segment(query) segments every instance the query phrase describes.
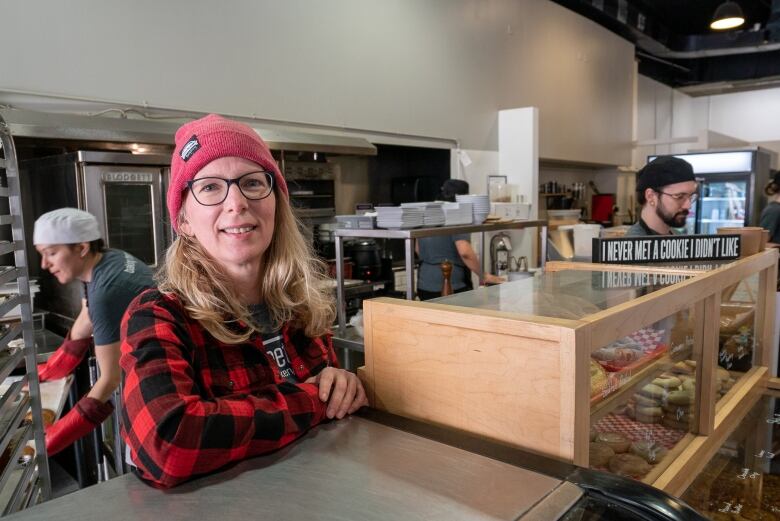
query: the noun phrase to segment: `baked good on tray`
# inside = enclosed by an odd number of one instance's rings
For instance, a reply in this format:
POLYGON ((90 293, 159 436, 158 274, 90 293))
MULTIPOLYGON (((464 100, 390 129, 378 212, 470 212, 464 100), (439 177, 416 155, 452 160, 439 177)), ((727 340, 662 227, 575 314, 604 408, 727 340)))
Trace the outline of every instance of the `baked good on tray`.
POLYGON ((611 459, 615 454, 614 450, 609 446, 603 443, 595 442, 591 442, 589 445, 589 463, 591 467, 606 467, 611 459))
POLYGON ((651 465, 643 458, 634 454, 623 453, 625 454, 617 454, 610 459, 608 467, 610 471, 619 475, 640 478, 646 475, 651 469, 651 465))
POLYGON ((627 437, 622 434, 615 432, 601 432, 596 436, 595 443, 603 443, 607 445, 616 453, 623 453, 629 450, 631 442, 627 437))

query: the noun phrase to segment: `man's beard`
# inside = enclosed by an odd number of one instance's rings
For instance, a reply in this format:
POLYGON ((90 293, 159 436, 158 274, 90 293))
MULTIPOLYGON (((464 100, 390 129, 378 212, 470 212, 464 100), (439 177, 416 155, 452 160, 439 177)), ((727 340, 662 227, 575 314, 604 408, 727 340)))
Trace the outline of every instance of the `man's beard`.
POLYGON ((673 214, 669 214, 664 211, 659 204, 659 206, 656 209, 657 216, 668 226, 672 228, 680 228, 685 226, 686 220, 689 214, 689 210, 684 209, 677 212, 673 214))

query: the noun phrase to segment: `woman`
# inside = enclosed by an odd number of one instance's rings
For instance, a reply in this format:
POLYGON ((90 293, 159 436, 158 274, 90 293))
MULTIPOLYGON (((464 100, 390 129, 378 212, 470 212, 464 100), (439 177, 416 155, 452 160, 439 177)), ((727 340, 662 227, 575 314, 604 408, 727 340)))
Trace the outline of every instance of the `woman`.
MULTIPOLYGON (((443 285, 442 262, 448 260, 453 264, 451 282, 454 293, 472 290, 471 272, 483 276, 484 282, 495 284, 504 282, 503 278, 487 273, 483 273, 480 267, 479 259, 471 246, 469 234, 458 234, 449 236, 438 236, 419 239, 416 248, 421 264, 418 271, 417 294, 420 300, 427 300, 441 296, 443 285)), ((453 179, 449 179, 444 182, 441 191, 441 200, 455 202, 455 195, 468 194, 470 185, 465 181, 453 179)))
POLYGON ((777 171, 764 189, 764 193, 768 196, 768 204, 762 211, 760 218, 760 226, 770 231, 769 243, 780 244, 780 171, 777 171))
POLYGON ((124 372, 122 433, 139 476, 157 487, 170 487, 234 461, 282 448, 325 419, 342 418, 368 403, 357 375, 338 369, 329 330, 334 318, 334 305, 323 271, 301 234, 291 210, 285 180, 266 145, 250 127, 213 114, 181 126, 176 135, 167 200, 172 224, 179 235, 170 248, 159 278, 159 290, 146 291, 132 303, 124 319, 121 365, 124 372))
POLYGON ((85 286, 81 310, 61 346, 38 369, 40 382, 62 378, 70 374, 83 359, 94 341, 96 358, 101 375, 88 393, 63 417, 46 431, 46 447, 48 455, 54 455, 96 428, 113 412, 114 408, 109 399, 118 386, 120 380, 119 357, 120 323, 127 306, 138 294, 154 285, 151 271, 142 261, 123 251, 112 249, 105 249, 96 218, 87 212, 73 208, 62 208, 43 214, 34 225, 33 243, 41 256, 41 269, 49 271, 62 285, 78 279, 85 286))

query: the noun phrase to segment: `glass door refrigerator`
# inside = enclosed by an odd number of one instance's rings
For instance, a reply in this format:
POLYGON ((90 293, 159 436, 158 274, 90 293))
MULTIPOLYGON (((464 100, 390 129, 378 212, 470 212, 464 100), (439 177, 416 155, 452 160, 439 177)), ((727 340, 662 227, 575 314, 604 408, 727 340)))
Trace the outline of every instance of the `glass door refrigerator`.
MULTIPOLYGON (((716 234, 719 227, 729 227, 758 226, 760 212, 767 203, 763 190, 769 179, 771 152, 764 149, 756 147, 749 149, 681 154, 674 155, 691 163, 698 182, 698 198, 695 205, 691 207, 684 230, 687 234, 716 234)), ((648 156, 649 162, 659 156, 648 156)))

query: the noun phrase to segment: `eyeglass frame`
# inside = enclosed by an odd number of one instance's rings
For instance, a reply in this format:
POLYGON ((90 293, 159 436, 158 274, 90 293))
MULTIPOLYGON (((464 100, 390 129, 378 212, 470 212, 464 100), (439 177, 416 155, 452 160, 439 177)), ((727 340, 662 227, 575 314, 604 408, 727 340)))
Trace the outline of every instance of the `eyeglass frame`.
POLYGON ((666 195, 672 198, 676 202, 681 204, 685 202, 687 195, 687 199, 692 205, 696 202, 699 196, 698 190, 689 194, 684 192, 673 194, 661 191, 662 190, 652 189, 657 193, 662 195, 666 195))
POLYGON ((230 179, 214 176, 206 176, 196 179, 189 180, 185 183, 190 192, 198 204, 205 206, 215 206, 223 203, 228 197, 231 185, 235 184, 241 194, 248 200, 256 201, 264 199, 270 196, 273 191, 275 183, 275 179, 273 174, 264 170, 259 170, 245 173, 236 178, 230 179), (209 204, 203 203, 199 200, 193 189, 193 184, 206 179, 216 179, 225 182, 227 185, 224 198, 218 202, 209 204), (241 188, 240 180, 247 176, 260 173, 264 173, 271 183, 267 194, 258 198, 253 198, 246 195, 241 188))

